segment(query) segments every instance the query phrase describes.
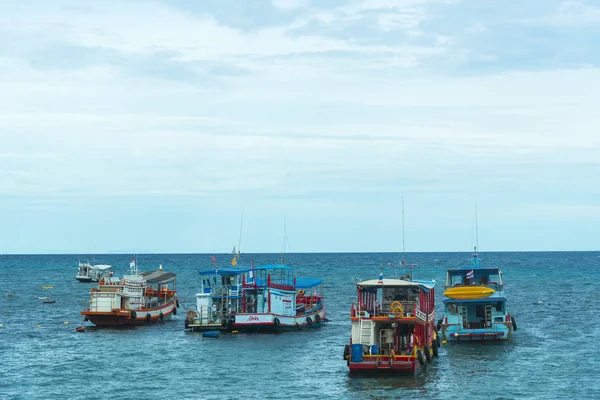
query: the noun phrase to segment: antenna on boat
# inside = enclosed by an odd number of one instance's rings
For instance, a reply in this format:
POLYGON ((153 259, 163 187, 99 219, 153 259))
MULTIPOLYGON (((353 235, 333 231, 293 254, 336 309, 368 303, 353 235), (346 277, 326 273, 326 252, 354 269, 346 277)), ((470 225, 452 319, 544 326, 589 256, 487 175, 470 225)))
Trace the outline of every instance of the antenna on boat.
POLYGON ((475 236, 475 240, 476 238, 475 248, 477 249, 479 248, 478 243, 478 219, 477 206, 477 202, 475 198, 475 236))
POLYGON ((405 238, 404 219, 404 203, 403 192, 402 195, 402 238, 402 248, 403 254, 402 259, 404 262, 405 256, 405 238))
POLYGON ((241 251, 242 230, 243 226, 243 222, 244 210, 242 209, 241 219, 240 224, 240 231, 239 236, 238 249, 238 253, 242 252, 241 251))

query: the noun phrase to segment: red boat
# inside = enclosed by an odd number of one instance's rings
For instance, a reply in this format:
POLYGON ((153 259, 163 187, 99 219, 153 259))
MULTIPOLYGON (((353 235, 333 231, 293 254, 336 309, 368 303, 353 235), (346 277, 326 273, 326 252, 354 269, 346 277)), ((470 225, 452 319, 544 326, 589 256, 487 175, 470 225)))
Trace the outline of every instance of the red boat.
POLYGON ((425 365, 438 355, 439 340, 435 328, 435 282, 427 281, 414 281, 408 276, 407 280, 397 279, 383 279, 381 276, 379 280, 371 280, 357 283, 357 302, 352 304, 351 311, 352 330, 350 343, 345 346, 344 357, 351 372, 414 371, 417 367, 425 365))
POLYGON ((176 314, 178 303, 175 286, 176 277, 174 273, 164 272, 161 265, 157 271, 149 272, 138 272, 135 260, 130 264, 131 270, 131 275, 125 275, 122 279, 109 277, 99 281, 96 288, 91 289, 90 296, 89 308, 81 313, 88 320, 99 327, 133 325, 146 324, 170 319, 171 315, 176 314))

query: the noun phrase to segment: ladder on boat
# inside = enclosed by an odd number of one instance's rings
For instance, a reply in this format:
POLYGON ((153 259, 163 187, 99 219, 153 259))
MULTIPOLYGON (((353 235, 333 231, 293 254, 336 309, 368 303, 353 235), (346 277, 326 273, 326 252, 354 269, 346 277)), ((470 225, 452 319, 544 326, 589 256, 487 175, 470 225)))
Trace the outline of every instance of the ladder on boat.
POLYGON ((467 308, 466 306, 460 306, 459 309, 459 313, 461 318, 461 322, 463 329, 467 329, 468 327, 467 308))
POLYGON ((371 341, 373 328, 373 322, 374 321, 370 320, 361 319, 360 324, 360 343, 364 345, 371 345, 371 341))
POLYGON ((490 305, 486 305, 485 308, 484 320, 485 328, 491 328, 492 326, 492 306, 490 305))

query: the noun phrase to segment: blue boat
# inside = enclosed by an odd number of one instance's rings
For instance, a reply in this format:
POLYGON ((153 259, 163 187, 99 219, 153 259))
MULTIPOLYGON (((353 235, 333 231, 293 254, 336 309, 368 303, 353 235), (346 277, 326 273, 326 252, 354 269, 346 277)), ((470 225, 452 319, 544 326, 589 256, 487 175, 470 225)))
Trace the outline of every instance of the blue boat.
POLYGON ((206 331, 202 333, 202 336, 205 337, 209 337, 214 338, 219 337, 220 331, 216 330, 212 330, 214 331, 206 331))
POLYGON ((443 340, 455 342, 492 340, 506 340, 510 338, 512 332, 517 330, 515 319, 509 312, 507 308, 507 298, 505 297, 502 273, 498 267, 489 267, 480 265, 480 259, 475 251, 472 258, 472 265, 448 269, 444 294, 444 313, 437 325, 443 340))
POLYGON ((235 330, 246 331, 279 331, 287 329, 294 330, 317 327, 327 321, 323 293, 323 279, 295 277, 293 268, 282 264, 268 264, 254 267, 253 261, 250 267, 238 267, 238 256, 235 252, 230 267, 217 267, 215 258, 211 269, 200 271, 202 279, 201 292, 196 294, 196 306, 186 312, 185 329, 192 331, 231 331, 235 330))

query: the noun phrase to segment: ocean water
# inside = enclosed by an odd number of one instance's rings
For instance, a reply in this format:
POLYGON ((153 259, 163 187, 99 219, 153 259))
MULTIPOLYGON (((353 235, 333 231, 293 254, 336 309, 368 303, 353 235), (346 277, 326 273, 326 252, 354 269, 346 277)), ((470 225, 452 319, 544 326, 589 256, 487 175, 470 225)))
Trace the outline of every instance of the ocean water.
MULTIPOLYGON (((321 328, 277 334, 226 334, 217 339, 202 338, 201 334, 184 332, 184 309, 170 321, 161 324, 124 329, 90 329, 82 334, 73 331, 82 321, 79 313, 86 305, 91 285, 75 281, 78 260, 92 257, 71 255, 0 256, 0 324, 0 399, 122 399, 145 398, 204 399, 273 399, 294 398, 345 399, 587 399, 600 398, 599 316, 600 310, 600 252, 526 252, 522 253, 482 253, 483 265, 501 266, 510 308, 519 326, 510 341, 503 343, 450 344, 442 346, 439 358, 417 372, 390 376, 351 376, 343 359, 343 348, 350 338, 349 309, 355 295, 355 279, 375 279, 383 263, 385 277, 393 277, 394 271, 386 262, 398 262, 402 255, 393 253, 297 254, 285 255, 298 276, 325 278, 325 299, 330 321, 321 328), (56 304, 43 304, 39 297, 56 297, 56 304)), ((138 255, 140 270, 155 270, 160 262, 165 270, 177 273, 177 286, 180 298, 191 305, 200 284, 198 270, 210 267, 211 255, 169 255, 138 255)), ((443 284, 446 268, 467 264, 471 258, 469 253, 411 253, 406 261, 420 263, 413 272, 416 279, 435 279, 438 283, 436 299, 438 316, 441 316, 443 284)), ((97 263, 111 263, 121 277, 131 260, 131 255, 102 255, 94 257, 97 263)), ((278 261, 278 254, 242 254, 242 262, 253 257, 256 264, 278 261)), ((215 255, 221 265, 229 261, 230 255, 215 255)))

